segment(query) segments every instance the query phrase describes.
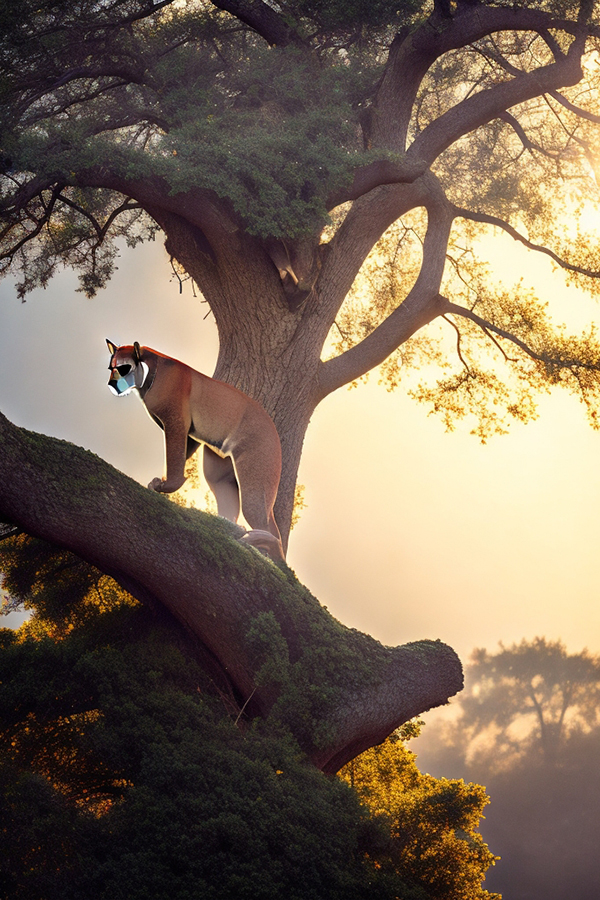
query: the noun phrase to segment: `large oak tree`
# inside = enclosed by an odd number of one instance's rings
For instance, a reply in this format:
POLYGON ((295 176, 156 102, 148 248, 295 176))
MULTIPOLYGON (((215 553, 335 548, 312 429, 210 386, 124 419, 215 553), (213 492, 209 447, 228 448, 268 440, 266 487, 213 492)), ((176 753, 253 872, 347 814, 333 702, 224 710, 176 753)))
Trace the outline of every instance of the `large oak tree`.
MULTIPOLYGON (((80 2, 7 0, 2 9, 0 54, 2 118, 2 259, 6 273, 21 271, 20 292, 45 284, 62 262, 80 269, 83 289, 91 296, 110 278, 119 237, 135 242, 161 231, 178 274, 193 279, 214 314, 221 342, 215 375, 260 400, 275 421, 283 447, 283 473, 275 514, 287 542, 303 437, 314 409, 327 395, 380 365, 394 384, 405 363, 444 359, 420 330, 437 319, 455 334, 457 368, 417 394, 450 420, 467 410, 479 415, 479 434, 503 427, 503 415, 528 418, 536 390, 558 382, 580 393, 594 421, 600 354, 593 330, 576 339, 553 327, 542 303, 526 292, 500 289, 473 257, 472 248, 483 228, 501 230, 593 286, 600 267, 595 249, 565 224, 580 201, 596 197, 594 142, 599 27, 593 0, 535 0, 526 3, 300 0, 188 0, 80 2), (370 276, 370 291, 359 280, 360 271, 370 276)), ((265 679, 244 621, 254 614, 264 630, 274 614, 293 664, 305 658, 309 627, 301 592, 290 606, 281 601, 283 583, 272 573, 242 575, 243 564, 224 565, 204 526, 198 532, 161 498, 141 493, 80 453, 25 434, 2 419, 0 514, 35 534, 73 550, 116 578, 139 598, 161 600, 193 629, 228 675, 241 703, 248 699, 265 715, 278 693, 265 679)), ((374 669, 330 703, 332 729, 325 749, 310 745, 314 760, 331 770, 428 705, 442 702, 460 686, 460 668, 447 647, 431 643, 383 655, 373 648, 374 669)), ((354 646, 347 660, 372 651, 354 646)))

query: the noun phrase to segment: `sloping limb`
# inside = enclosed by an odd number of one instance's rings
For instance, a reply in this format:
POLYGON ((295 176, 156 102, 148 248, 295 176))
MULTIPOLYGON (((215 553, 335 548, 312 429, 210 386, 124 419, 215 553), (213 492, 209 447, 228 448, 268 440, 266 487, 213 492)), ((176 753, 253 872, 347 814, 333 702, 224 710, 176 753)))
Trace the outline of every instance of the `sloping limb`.
POLYGON ((564 59, 519 75, 508 81, 480 91, 457 104, 426 127, 416 139, 407 153, 407 163, 421 159, 428 167, 441 153, 462 136, 474 130, 502 114, 507 109, 558 87, 575 84, 581 79, 581 58, 586 44, 576 38, 564 59))
POLYGON ((589 111, 583 109, 570 102, 570 101, 557 91, 550 91, 547 93, 565 108, 579 117, 595 123, 596 124, 600 124, 600 116, 589 111))
POLYGON ((511 342, 533 359, 540 362, 547 362, 547 357, 540 353, 513 334, 496 326, 488 320, 478 315, 471 310, 454 303, 440 295, 439 301, 443 306, 444 313, 448 313, 468 319, 476 324, 486 333, 491 333, 496 335, 511 342))
POLYGON ((439 291, 445 264, 448 240, 454 216, 450 205, 443 201, 429 204, 428 209, 428 225, 423 247, 423 259, 418 277, 413 287, 399 307, 365 338, 358 344, 336 357, 322 364, 319 375, 319 390, 322 397, 366 373, 383 361, 418 330, 444 312, 443 303, 440 298, 439 291))
POLYGON ((507 112, 499 114, 498 118, 503 121, 511 127, 521 142, 524 149, 532 153, 536 152, 547 157, 547 158, 556 160, 560 158, 560 151, 551 151, 546 149, 529 138, 524 128, 516 118, 507 112))
POLYGON ((600 271, 589 269, 570 263, 545 246, 533 243, 502 218, 496 216, 478 212, 455 206, 454 208, 455 216, 500 228, 508 234, 516 241, 529 249, 549 256, 557 265, 566 270, 572 271, 593 278, 600 278, 600 271))
POLYGON ((454 303, 440 295, 438 299, 444 313, 448 313, 468 319, 476 324, 490 337, 494 335, 509 341, 519 348, 531 358, 555 369, 577 369, 597 372, 600 368, 600 364, 595 361, 588 361, 580 359, 575 355, 555 354, 545 350, 537 350, 513 334, 495 325, 491 322, 478 315, 471 310, 454 303))
POLYGON ((269 44, 283 47, 293 42, 299 43, 298 35, 291 27, 285 16, 277 12, 274 7, 260 0, 211 0, 214 6, 228 12, 240 21, 247 25, 266 40, 269 44))
POLYGON ((161 603, 198 638, 228 681, 241 708, 248 714, 287 722, 314 764, 332 773, 359 752, 379 742, 407 719, 445 702, 462 687, 462 668, 454 650, 438 641, 422 641, 388 649, 366 635, 344 627, 327 612, 286 567, 279 568, 252 549, 244 548, 236 539, 242 530, 220 518, 180 507, 131 480, 90 453, 71 444, 17 428, 0 414, 0 518, 14 523, 33 535, 70 550, 111 576, 142 602, 161 603))

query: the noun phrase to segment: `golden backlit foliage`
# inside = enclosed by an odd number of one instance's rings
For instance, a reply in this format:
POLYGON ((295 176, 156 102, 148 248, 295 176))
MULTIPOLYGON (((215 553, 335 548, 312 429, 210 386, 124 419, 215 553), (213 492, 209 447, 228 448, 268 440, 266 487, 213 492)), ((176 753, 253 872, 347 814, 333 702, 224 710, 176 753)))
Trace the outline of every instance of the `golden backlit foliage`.
POLYGON ((77 655, 70 657, 66 642, 69 636, 76 638, 78 629, 119 609, 139 606, 137 602, 110 578, 67 551, 62 551, 24 533, 0 542, 0 563, 3 589, 9 594, 4 602, 6 608, 25 608, 31 615, 15 633, 5 631, 2 643, 4 657, 10 662, 11 652, 29 654, 32 667, 38 667, 39 686, 23 685, 23 696, 15 695, 10 714, 5 714, 0 721, 0 744, 5 762, 29 766, 32 771, 41 776, 68 802, 97 816, 105 814, 116 799, 121 798, 128 783, 122 776, 118 767, 102 759, 89 740, 90 733, 102 728, 103 713, 96 705, 90 693, 84 689, 75 700, 66 699, 66 685, 61 686, 61 677, 77 679, 77 655), (26 711, 27 699, 38 695, 34 710, 26 711))
MULTIPOLYGON (((470 431, 484 442, 495 434, 507 433, 511 421, 528 422, 537 417, 537 398, 556 386, 564 387, 583 402, 591 426, 600 426, 600 341, 594 321, 578 335, 561 323, 553 321, 552 305, 520 277, 511 283, 512 265, 500 279, 485 258, 491 232, 498 234, 501 228, 457 218, 449 243, 441 293, 465 314, 449 313, 420 331, 391 354, 379 367, 379 381, 391 391, 406 383, 409 395, 428 406, 450 432, 463 419, 471 425, 470 431)), ((425 212, 416 210, 391 226, 369 255, 336 320, 329 339, 329 355, 336 355, 358 344, 399 307, 419 274, 426 221, 425 212)), ((573 236, 543 235, 538 225, 536 237, 549 243, 592 273, 600 272, 599 231, 578 232, 577 215, 583 213, 573 205, 562 213, 562 221, 569 211, 573 236)), ((600 280, 568 270, 568 279, 595 295, 600 289, 600 280)))
POLYGON ((477 831, 483 810, 488 801, 484 788, 461 780, 437 779, 418 770, 415 755, 406 748, 402 740, 417 735, 419 728, 410 723, 383 743, 361 754, 341 770, 340 776, 354 787, 362 800, 374 814, 389 823, 392 839, 390 857, 394 866, 408 883, 420 886, 427 897, 454 900, 499 900, 499 895, 490 893, 480 886, 486 871, 496 860, 477 831))
POLYGON ((3 722, 0 728, 0 742, 5 760, 22 766, 26 764, 31 770, 46 779, 51 786, 70 803, 97 816, 106 814, 115 801, 122 798, 125 788, 132 783, 123 777, 117 768, 106 763, 89 744, 88 737, 92 727, 102 727, 103 713, 98 709, 89 709, 67 715, 37 715, 31 712, 21 721, 13 723, 3 722))
POLYGON ((20 607, 30 612, 30 617, 18 632, 23 638, 31 636, 60 638, 88 619, 120 607, 137 605, 137 601, 111 578, 73 554, 23 533, 0 541, 0 586, 6 594, 3 603, 5 612, 20 607))
POLYGON ((308 507, 304 496, 305 492, 305 485, 296 483, 294 497, 294 502, 291 521, 290 530, 292 530, 298 523, 301 517, 301 511, 308 507))
POLYGON ((184 507, 200 509, 216 514, 216 502, 213 494, 209 491, 205 492, 203 503, 199 502, 198 498, 204 484, 203 480, 200 474, 200 466, 199 462, 202 457, 202 448, 186 461, 184 473, 187 480, 178 490, 166 496, 178 505, 184 507))

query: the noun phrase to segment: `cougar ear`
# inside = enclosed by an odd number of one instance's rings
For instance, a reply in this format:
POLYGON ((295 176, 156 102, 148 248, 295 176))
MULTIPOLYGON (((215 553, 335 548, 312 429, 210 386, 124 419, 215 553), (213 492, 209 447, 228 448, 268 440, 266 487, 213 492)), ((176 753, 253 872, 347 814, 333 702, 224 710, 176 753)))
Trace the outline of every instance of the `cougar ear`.
POLYGON ((141 361, 141 351, 140 346, 138 342, 134 342, 134 359, 136 366, 137 364, 138 366, 141 361))
POLYGON ((119 347, 110 341, 110 340, 106 339, 106 342, 111 355, 115 353, 118 348, 119 347))

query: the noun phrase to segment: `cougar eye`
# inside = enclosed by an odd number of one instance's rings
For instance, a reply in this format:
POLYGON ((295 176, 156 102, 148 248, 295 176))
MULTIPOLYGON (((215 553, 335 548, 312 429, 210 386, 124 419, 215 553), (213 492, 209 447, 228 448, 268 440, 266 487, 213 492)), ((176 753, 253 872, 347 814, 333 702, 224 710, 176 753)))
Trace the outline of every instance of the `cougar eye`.
POLYGON ((129 373, 132 369, 132 365, 130 364, 124 364, 116 367, 117 370, 122 377, 123 377, 129 374, 129 373))

